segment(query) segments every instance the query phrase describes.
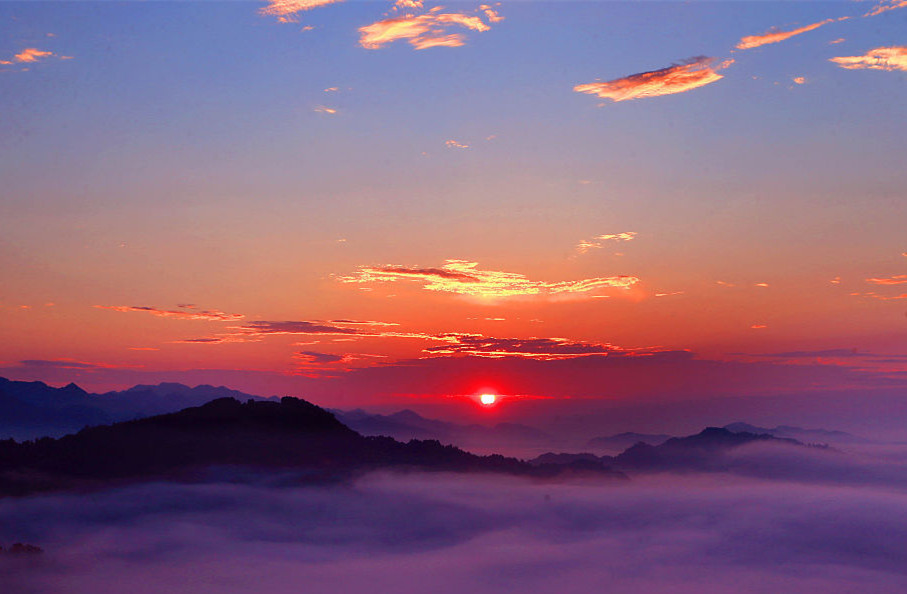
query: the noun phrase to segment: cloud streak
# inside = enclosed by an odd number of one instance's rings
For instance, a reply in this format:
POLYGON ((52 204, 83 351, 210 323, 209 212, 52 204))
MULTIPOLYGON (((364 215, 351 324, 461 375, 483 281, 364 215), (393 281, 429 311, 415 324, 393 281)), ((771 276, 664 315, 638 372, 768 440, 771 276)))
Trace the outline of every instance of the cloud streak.
POLYGON ((892 46, 890 47, 881 47, 870 50, 865 54, 860 56, 844 56, 831 58, 830 61, 843 68, 852 70, 861 69, 892 71, 898 70, 907 72, 907 46, 892 46))
POLYGON ((734 61, 729 59, 716 64, 716 58, 701 56, 662 69, 634 74, 629 76, 604 82, 598 82, 576 85, 574 91, 593 95, 616 102, 681 93, 713 83, 723 78, 719 71, 731 65, 734 61))
POLYGON ((421 283, 425 290, 480 298, 497 299, 515 297, 566 298, 577 298, 588 297, 607 289, 628 289, 640 281, 637 277, 627 276, 602 277, 568 281, 551 282, 531 280, 522 274, 500 271, 480 270, 476 262, 460 260, 448 260, 441 268, 423 268, 392 265, 377 267, 361 267, 355 275, 337 278, 343 283, 370 283, 408 281, 421 283))
MULTIPOLYGON (((368 49, 379 49, 396 41, 407 41, 417 50, 439 47, 458 47, 465 44, 464 34, 448 32, 451 27, 460 27, 472 31, 487 32, 491 27, 478 16, 461 13, 442 13, 439 6, 423 14, 411 14, 385 19, 359 28, 361 47, 368 49)), ((501 19, 497 13, 485 11, 484 13, 491 23, 501 19)), ((413 3, 409 8, 421 8, 421 3, 413 3)))
POLYGON ((94 308, 123 312, 132 312, 147 313, 155 316, 168 318, 188 320, 229 321, 237 321, 245 317, 243 314, 231 314, 216 310, 190 311, 168 310, 162 310, 154 307, 144 306, 115 306, 95 305, 94 308))
POLYGON ((760 35, 752 35, 743 37, 736 46, 737 49, 744 50, 751 49, 765 45, 777 43, 784 41, 790 38, 819 28, 825 25, 843 19, 828 19, 788 31, 780 31, 774 29, 760 35))
POLYGON ((494 358, 513 356, 549 360, 593 355, 626 354, 624 350, 608 343, 590 343, 570 340, 562 338, 539 338, 533 337, 528 339, 487 337, 477 334, 441 334, 438 338, 447 341, 445 345, 425 348, 423 352, 439 355, 469 355, 494 358))
POLYGON ((271 16, 283 17, 282 22, 292 22, 292 18, 299 13, 312 9, 343 1, 341 0, 269 0, 268 5, 260 9, 260 13, 264 15, 271 16))
POLYGON ((575 248, 577 252, 581 254, 586 253, 591 249, 599 249, 604 247, 606 242, 623 242, 635 240, 636 232, 623 232, 615 234, 606 234, 597 236, 590 240, 581 240, 575 248))

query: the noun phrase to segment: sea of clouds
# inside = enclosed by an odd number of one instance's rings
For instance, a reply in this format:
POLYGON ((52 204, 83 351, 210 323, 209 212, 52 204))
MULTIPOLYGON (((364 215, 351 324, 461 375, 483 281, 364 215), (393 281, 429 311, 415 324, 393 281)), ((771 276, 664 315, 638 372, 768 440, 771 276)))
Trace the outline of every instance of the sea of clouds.
POLYGON ((803 449, 799 458, 759 445, 738 450, 744 468, 761 467, 760 473, 667 474, 616 481, 543 482, 487 475, 371 473, 351 484, 315 487, 279 483, 144 484, 101 492, 0 499, 0 545, 20 541, 41 545, 46 553, 38 556, 0 556, 0 589, 4 594, 191 593, 295 593, 384 592, 404 593, 571 592, 649 593, 760 592, 894 593, 907 591, 907 466, 894 450, 849 454, 803 449), (780 469, 776 477, 765 476, 766 461, 780 469))

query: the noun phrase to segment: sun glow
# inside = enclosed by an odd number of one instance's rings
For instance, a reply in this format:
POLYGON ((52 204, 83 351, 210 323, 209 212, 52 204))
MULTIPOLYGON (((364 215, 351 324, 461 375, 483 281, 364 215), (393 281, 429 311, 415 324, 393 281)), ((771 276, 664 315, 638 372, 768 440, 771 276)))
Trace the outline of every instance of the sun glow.
POLYGON ((490 406, 495 403, 497 398, 495 394, 491 393, 484 393, 480 395, 480 400, 482 404, 486 406, 490 406))

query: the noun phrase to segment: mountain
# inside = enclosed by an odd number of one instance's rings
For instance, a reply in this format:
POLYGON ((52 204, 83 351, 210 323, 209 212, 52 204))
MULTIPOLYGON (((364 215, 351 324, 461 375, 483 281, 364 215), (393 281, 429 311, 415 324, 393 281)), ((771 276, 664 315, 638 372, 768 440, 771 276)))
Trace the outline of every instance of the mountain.
POLYGON ((815 429, 807 429, 795 426, 780 425, 774 428, 759 427, 742 422, 735 422, 723 427, 734 433, 744 432, 771 435, 776 437, 796 439, 808 443, 831 443, 846 444, 871 443, 868 439, 837 430, 815 429))
MULTIPOLYGON (((791 438, 778 438, 771 435, 746 432, 733 432, 723 428, 709 427, 692 436, 671 438, 660 444, 654 445, 638 442, 616 456, 598 456, 588 453, 571 454, 567 453, 547 453, 529 461, 530 464, 554 464, 599 463, 606 467, 630 473, 671 471, 678 472, 721 472, 734 470, 739 464, 730 454, 739 447, 754 443, 769 443, 788 446, 811 447, 791 438)), ((754 472, 761 470, 750 464, 745 471, 754 472)))
POLYGON ((38 381, 33 382, 13 381, 0 377, 0 437, 27 439, 44 436, 59 436, 79 430, 83 427, 139 418, 176 411, 189 407, 197 406, 218 398, 229 397, 245 400, 263 398, 224 388, 205 385, 190 387, 176 383, 164 383, 157 385, 138 385, 125 391, 115 391, 102 394, 91 394, 72 383, 62 388, 55 388, 38 381))
POLYGON ((544 451, 553 444, 554 438, 549 434, 536 428, 516 423, 499 423, 490 427, 476 424, 464 425, 426 418, 411 410, 404 410, 389 415, 371 414, 359 409, 351 411, 333 411, 342 422, 363 435, 377 436, 382 435, 392 437, 399 440, 420 439, 435 439, 445 443, 453 443, 470 451, 485 452, 504 452, 544 451))
POLYGON ((636 444, 641 442, 650 445, 659 445, 672 437, 671 435, 663 434, 649 434, 630 432, 626 432, 609 436, 598 437, 591 439, 586 443, 586 447, 591 450, 596 450, 621 451, 636 444))
POLYGON ((638 471, 726 471, 730 469, 731 462, 727 460, 726 454, 738 447, 756 442, 768 442, 787 445, 804 446, 800 441, 787 438, 778 438, 771 435, 746 432, 732 432, 724 428, 708 427, 700 433, 686 437, 672 438, 657 446, 639 443, 615 457, 601 457, 604 463, 612 463, 616 468, 638 471))
POLYGON ((401 442, 388 437, 365 437, 344 425, 329 412, 303 400, 287 397, 277 401, 248 401, 244 403, 232 398, 223 398, 179 412, 84 429, 73 435, 19 443, 9 439, 0 443, 0 495, 23 495, 44 491, 103 487, 127 482, 157 480, 208 480, 216 470, 233 469, 232 476, 248 471, 284 470, 296 472, 301 480, 316 481, 342 480, 360 472, 384 468, 405 468, 435 471, 504 473, 542 478, 577 473, 608 477, 623 476, 599 463, 592 467, 569 468, 553 465, 536 466, 500 455, 478 456, 434 440, 401 442))

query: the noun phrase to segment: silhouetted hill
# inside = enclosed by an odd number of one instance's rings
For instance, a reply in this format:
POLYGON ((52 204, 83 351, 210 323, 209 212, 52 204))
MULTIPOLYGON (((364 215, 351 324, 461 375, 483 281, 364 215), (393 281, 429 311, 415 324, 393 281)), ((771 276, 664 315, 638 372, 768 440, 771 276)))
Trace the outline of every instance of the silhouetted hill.
POLYGON ((598 456, 588 453, 546 453, 528 462, 532 464, 553 464, 600 463, 607 467, 627 472, 658 472, 665 471, 686 472, 690 471, 719 472, 737 469, 752 473, 771 475, 771 468, 761 469, 751 463, 746 469, 728 455, 735 449, 748 444, 763 443, 801 447, 808 447, 796 440, 746 432, 735 433, 723 428, 710 427, 695 435, 671 438, 659 445, 652 445, 641 442, 635 444, 616 456, 598 456))
MULTIPOLYGON (((222 466, 256 469, 287 469, 297 471, 314 481, 343 479, 354 473, 381 468, 410 468, 435 471, 495 472, 548 478, 565 472, 563 468, 553 465, 535 467, 519 460, 498 455, 477 456, 433 440, 403 443, 388 437, 364 437, 341 423, 330 413, 301 399, 287 398, 275 401, 248 401, 244 403, 224 397, 204 405, 154 417, 86 429, 59 439, 45 438, 19 444, 11 440, 0 442, 0 494, 21 495, 39 491, 75 488, 95 488, 117 482, 160 479, 201 480, 209 468, 222 466)), ((601 476, 622 476, 599 465, 581 470, 601 476)))
POLYGON ((767 434, 758 434, 746 432, 735 433, 723 428, 709 427, 697 434, 680 438, 672 438, 657 446, 639 443, 613 458, 602 457, 604 463, 612 462, 616 468, 639 471, 688 470, 707 471, 721 471, 730 469, 724 456, 729 450, 755 442, 768 442, 791 445, 804 446, 800 441, 784 438, 777 438, 767 434))
POLYGON ((725 426, 724 428, 734 433, 749 432, 747 433, 768 434, 776 437, 796 439, 800 441, 811 443, 832 443, 845 444, 870 443, 870 440, 837 430, 815 429, 806 429, 801 427, 782 425, 772 428, 759 427, 743 422, 736 422, 725 426))
POLYGON ((659 445, 672 437, 671 435, 663 434, 647 434, 631 432, 626 432, 609 436, 598 437, 591 439, 586 443, 586 447, 593 450, 616 450, 621 451, 636 444, 641 442, 651 445, 659 445))

